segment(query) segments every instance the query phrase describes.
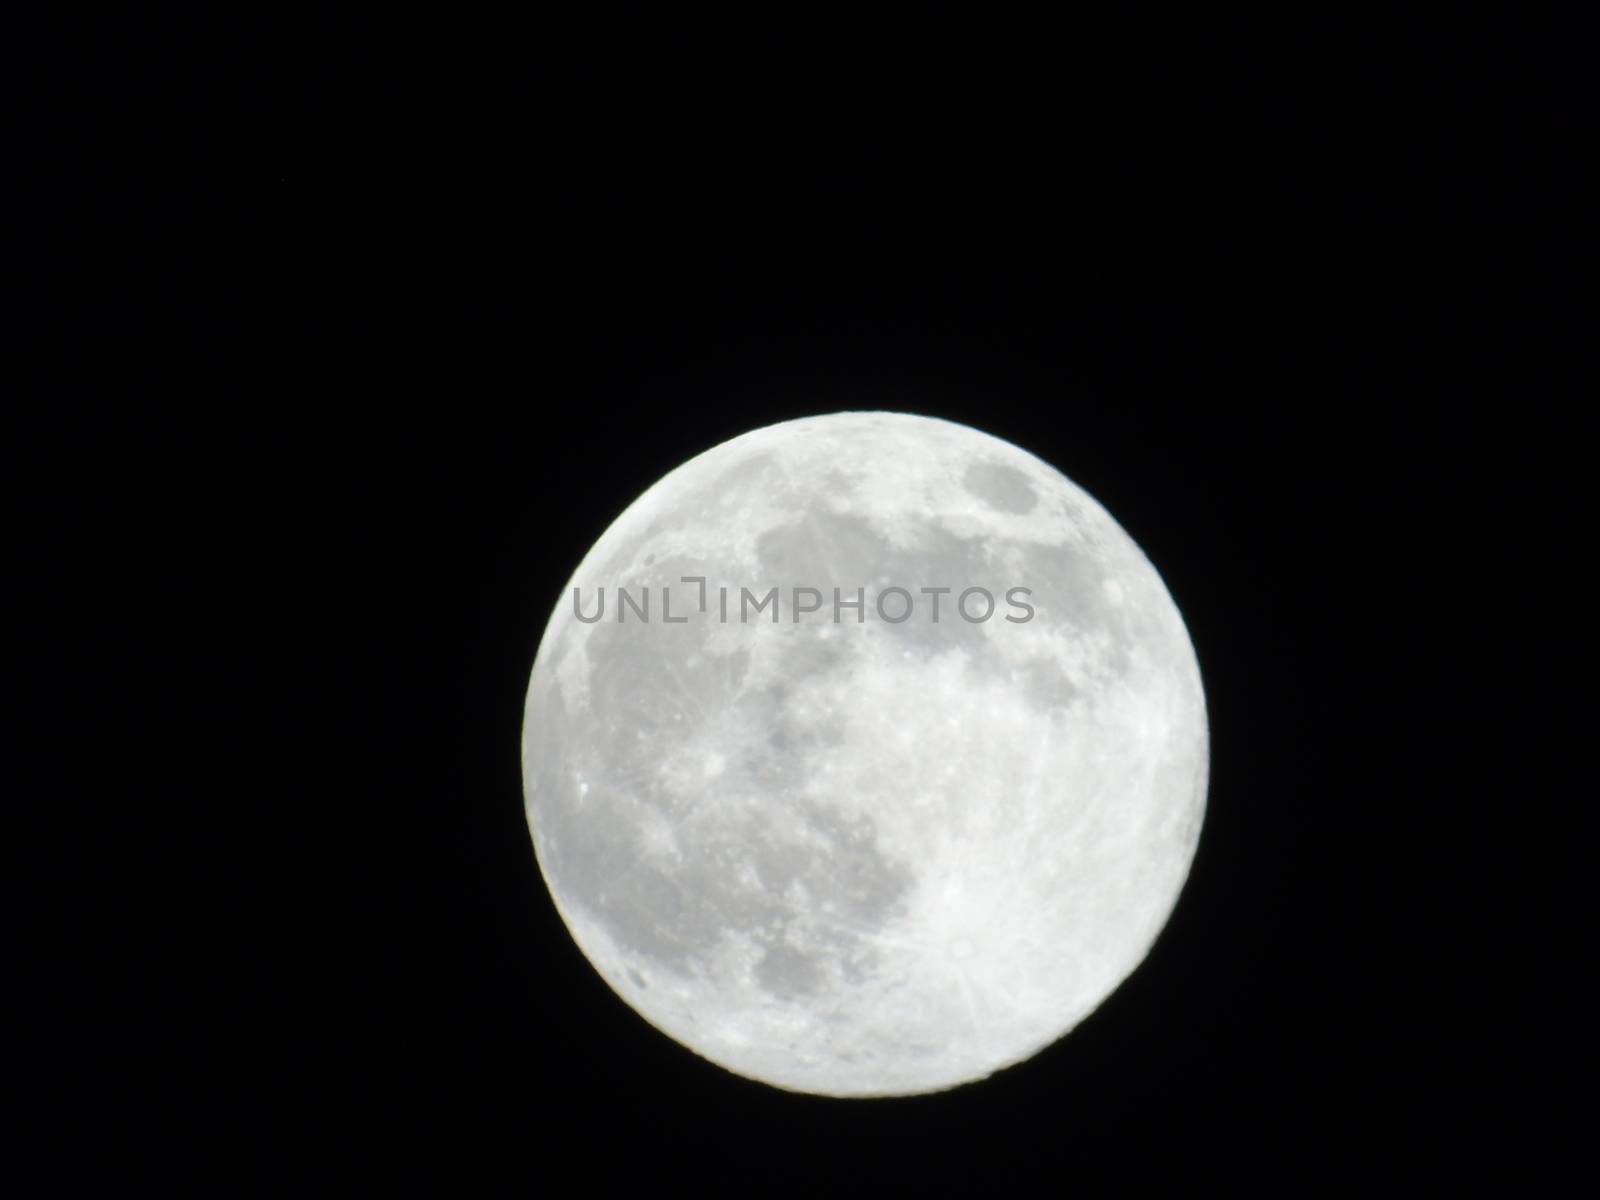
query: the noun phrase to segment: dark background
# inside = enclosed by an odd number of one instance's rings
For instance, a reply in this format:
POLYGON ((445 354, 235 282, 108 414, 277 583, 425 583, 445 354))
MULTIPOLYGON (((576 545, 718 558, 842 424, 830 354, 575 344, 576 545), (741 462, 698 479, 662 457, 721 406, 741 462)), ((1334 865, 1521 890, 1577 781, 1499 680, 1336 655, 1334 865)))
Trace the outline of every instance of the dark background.
POLYGON ((1304 1178, 1439 1181, 1551 1161, 1565 1133, 1557 1112, 1518 1132, 1571 1060, 1543 1045, 1554 1016, 1512 1017, 1499 994, 1542 987, 1541 919, 1519 909, 1557 869, 1541 738, 1561 739, 1580 672, 1561 635, 1591 543, 1566 522, 1582 508, 1592 425, 1568 351, 1582 319, 1571 229, 1583 208, 1570 165, 1592 149, 1578 21, 1439 10, 1218 13, 1078 5, 1057 16, 918 6, 874 15, 793 5, 766 15, 601 10, 586 18, 392 9, 13 18, 6 146, 4 471, 7 929, 6 1141, 58 1175, 199 1180, 223 1194, 295 1194, 353 1171, 358 1191, 555 1187, 732 1190, 1088 1184, 1104 1176, 1138 1187, 1214 1178, 1278 1192, 1304 1178), (523 818, 518 748, 523 692, 547 613, 592 539, 660 474, 716 442, 781 418, 851 408, 896 408, 966 421, 1041 455, 1102 500, 1161 570, 1196 640, 1214 727, 1209 817, 1190 884, 1152 957, 1103 1009, 1061 1044, 981 1085, 909 1101, 849 1103, 788 1095, 731 1077, 650 1031, 586 967, 543 892, 523 818))

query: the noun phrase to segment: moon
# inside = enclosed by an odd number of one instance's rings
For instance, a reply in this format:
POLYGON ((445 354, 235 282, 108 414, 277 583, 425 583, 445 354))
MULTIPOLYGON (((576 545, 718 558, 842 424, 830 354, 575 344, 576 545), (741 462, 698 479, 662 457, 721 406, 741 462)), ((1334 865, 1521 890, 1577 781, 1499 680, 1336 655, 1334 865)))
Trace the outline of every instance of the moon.
POLYGON ((1208 725, 1197 659, 1177 607, 1145 554, 1093 498, 1035 455, 965 425, 897 412, 846 412, 773 424, 722 443, 667 474, 621 514, 587 554, 551 614, 531 673, 521 745, 527 816, 538 863, 558 912, 584 956, 620 999, 675 1042, 738 1075, 790 1091, 840 1097, 906 1096, 965 1085, 1030 1058, 1085 1020, 1145 958, 1174 907, 1198 845, 1208 780, 1208 725))

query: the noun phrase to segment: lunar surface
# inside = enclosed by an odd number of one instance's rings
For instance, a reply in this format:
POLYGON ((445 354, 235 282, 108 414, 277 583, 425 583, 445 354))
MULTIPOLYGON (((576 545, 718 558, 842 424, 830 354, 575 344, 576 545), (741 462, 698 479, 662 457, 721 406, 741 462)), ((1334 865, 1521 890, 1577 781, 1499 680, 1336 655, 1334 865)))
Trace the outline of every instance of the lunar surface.
POLYGON ((585 557, 549 620, 530 679, 522 747, 527 814, 538 861, 556 906, 578 946, 611 988, 656 1029, 729 1071, 788 1090, 845 1097, 911 1095, 966 1084, 1030 1057, 1080 1023, 1141 963, 1168 917, 1188 873, 1203 819, 1208 767, 1207 721, 1198 665, 1183 622, 1154 567, 1101 506, 1052 467, 1015 446, 962 425, 897 413, 841 413, 768 426, 714 447, 661 479, 620 516, 585 557))

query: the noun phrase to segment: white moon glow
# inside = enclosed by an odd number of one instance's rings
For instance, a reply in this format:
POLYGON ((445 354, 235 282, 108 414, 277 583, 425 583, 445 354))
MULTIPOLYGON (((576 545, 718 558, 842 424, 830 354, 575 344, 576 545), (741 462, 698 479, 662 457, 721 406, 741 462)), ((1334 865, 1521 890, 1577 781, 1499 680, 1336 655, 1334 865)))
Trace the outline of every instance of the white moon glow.
POLYGON ((657 482, 614 522, 583 561, 548 623, 532 673, 521 745, 528 818, 540 867, 566 926, 605 981, 653 1026, 729 1071, 790 1090, 838 1096, 902 1095, 955 1087, 1027 1058, 1077 1025, 1140 964, 1169 915, 1189 870, 1204 813, 1208 755, 1205 707, 1196 659, 1178 611, 1145 555, 1092 498, 1044 462, 1008 443, 951 422, 893 413, 840 413, 761 428, 701 454, 657 482))

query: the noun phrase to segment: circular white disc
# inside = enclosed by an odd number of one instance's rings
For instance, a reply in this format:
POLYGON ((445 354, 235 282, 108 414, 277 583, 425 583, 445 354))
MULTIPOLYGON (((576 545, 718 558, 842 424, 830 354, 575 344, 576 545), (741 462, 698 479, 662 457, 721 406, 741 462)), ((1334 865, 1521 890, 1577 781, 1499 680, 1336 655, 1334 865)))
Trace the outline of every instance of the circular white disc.
POLYGON ((549 620, 529 684, 522 748, 528 819, 543 877, 572 936, 608 984, 653 1026, 729 1071, 787 1089, 838 1096, 898 1095, 950 1088, 1026 1058, 1079 1024, 1141 962, 1172 909, 1195 852, 1205 801, 1208 743, 1204 700, 1195 656, 1180 616, 1152 565, 1094 499, 1035 456, 963 425, 896 413, 840 413, 761 428, 701 454, 657 482, 616 520, 585 558, 549 620))

